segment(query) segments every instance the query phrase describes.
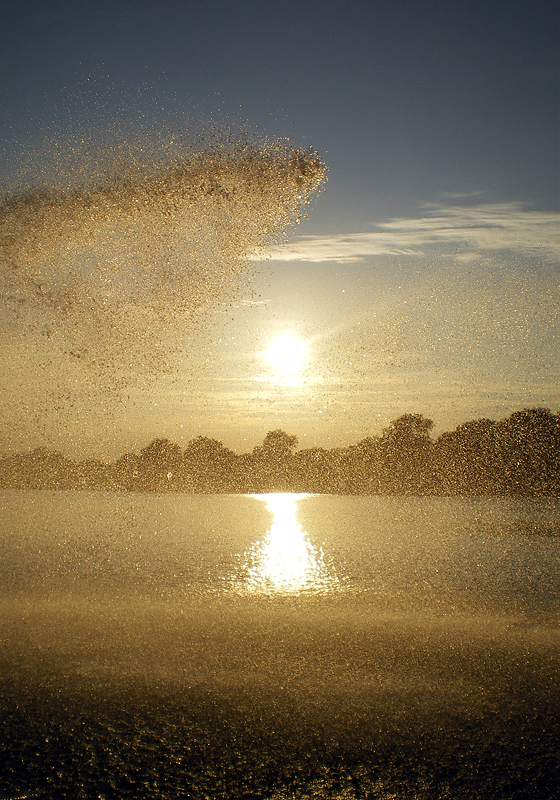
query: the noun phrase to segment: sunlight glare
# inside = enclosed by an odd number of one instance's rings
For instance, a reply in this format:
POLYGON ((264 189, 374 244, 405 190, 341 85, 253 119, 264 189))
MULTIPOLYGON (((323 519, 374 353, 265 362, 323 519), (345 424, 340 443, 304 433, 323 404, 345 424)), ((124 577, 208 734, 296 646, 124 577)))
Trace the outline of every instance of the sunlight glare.
POLYGON ((273 368, 279 376, 288 378, 296 376, 303 369, 307 354, 307 343, 290 332, 277 334, 269 347, 264 354, 265 359, 273 368))
POLYGON ((314 548, 296 517, 297 503, 302 495, 286 493, 274 493, 260 496, 273 515, 272 524, 264 540, 255 544, 250 554, 247 584, 252 591, 271 591, 285 593, 291 593, 303 591, 322 591, 333 588, 337 584, 336 577, 330 574, 325 565, 322 551, 314 548))

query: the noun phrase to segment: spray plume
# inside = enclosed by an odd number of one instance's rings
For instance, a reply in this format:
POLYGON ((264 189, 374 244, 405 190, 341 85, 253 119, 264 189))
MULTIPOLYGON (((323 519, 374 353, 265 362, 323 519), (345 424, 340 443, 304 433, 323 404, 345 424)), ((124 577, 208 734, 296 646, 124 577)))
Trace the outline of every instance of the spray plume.
POLYGON ((218 147, 189 152, 167 164, 148 165, 136 160, 100 180, 63 188, 52 186, 6 195, 0 205, 0 279, 5 311, 22 324, 32 325, 71 353, 118 368, 134 363, 155 368, 153 356, 158 353, 157 363, 162 364, 159 344, 165 341, 167 353, 180 323, 209 303, 227 302, 249 272, 249 255, 278 241, 299 218, 302 209, 325 179, 326 166, 315 152, 294 149, 282 141, 262 141, 257 144, 227 137, 218 147))

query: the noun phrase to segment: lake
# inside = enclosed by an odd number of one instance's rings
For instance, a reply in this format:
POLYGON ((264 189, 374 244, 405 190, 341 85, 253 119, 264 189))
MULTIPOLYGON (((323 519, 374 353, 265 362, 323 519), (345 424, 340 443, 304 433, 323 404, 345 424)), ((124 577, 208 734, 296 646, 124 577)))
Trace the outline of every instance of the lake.
POLYGON ((553 498, 455 498, 292 495, 187 495, 3 490, 0 535, 0 798, 344 798, 557 798, 560 778, 560 500, 553 498))

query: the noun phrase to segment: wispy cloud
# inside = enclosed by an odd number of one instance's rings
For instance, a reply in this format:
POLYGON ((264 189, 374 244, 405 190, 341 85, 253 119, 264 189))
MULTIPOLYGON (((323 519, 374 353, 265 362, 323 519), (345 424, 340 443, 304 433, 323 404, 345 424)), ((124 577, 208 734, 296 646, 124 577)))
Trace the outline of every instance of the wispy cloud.
POLYGON ((519 203, 504 203, 469 206, 433 206, 426 216, 408 219, 400 218, 377 225, 375 230, 361 233, 303 236, 294 242, 270 250, 267 255, 276 261, 305 261, 312 262, 333 261, 347 263, 359 261, 371 255, 421 255, 427 246, 440 245, 460 249, 459 258, 475 259, 477 253, 490 250, 513 250, 526 253, 538 254, 555 259, 560 259, 560 213, 528 210, 519 203))

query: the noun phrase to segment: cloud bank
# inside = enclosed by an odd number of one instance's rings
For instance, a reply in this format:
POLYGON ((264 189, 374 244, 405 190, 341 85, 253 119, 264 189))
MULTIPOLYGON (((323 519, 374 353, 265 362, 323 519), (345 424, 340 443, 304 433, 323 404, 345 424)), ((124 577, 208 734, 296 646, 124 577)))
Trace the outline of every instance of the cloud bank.
POLYGON ((468 206, 432 207, 428 215, 418 218, 400 219, 378 224, 375 231, 346 234, 318 235, 303 236, 294 242, 270 249, 266 255, 274 261, 329 262, 348 263, 362 261, 365 257, 379 255, 421 255, 427 246, 442 245, 460 251, 455 254, 461 259, 477 258, 477 253, 484 251, 511 250, 531 255, 540 255, 560 262, 560 213, 528 210, 519 203, 499 203, 468 206))

